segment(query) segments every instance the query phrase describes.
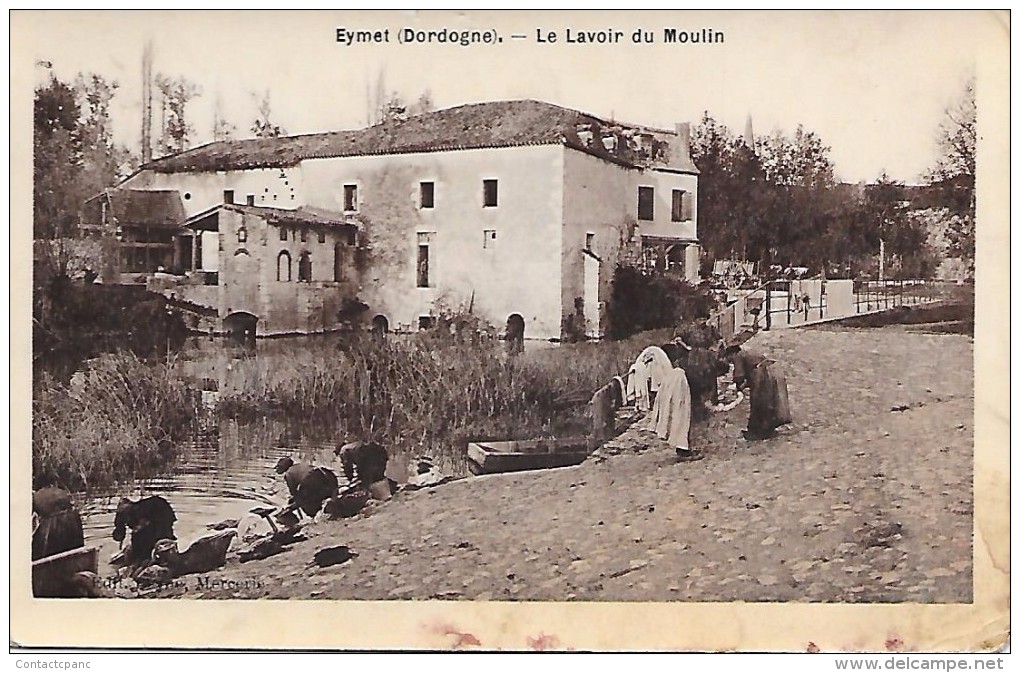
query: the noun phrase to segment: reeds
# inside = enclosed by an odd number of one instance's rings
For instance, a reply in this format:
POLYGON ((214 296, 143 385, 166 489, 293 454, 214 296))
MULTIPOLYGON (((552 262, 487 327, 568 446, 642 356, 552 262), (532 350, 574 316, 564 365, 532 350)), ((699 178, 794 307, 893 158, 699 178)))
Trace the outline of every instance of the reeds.
POLYGON ((240 419, 260 415, 276 416, 335 435, 337 442, 349 437, 381 441, 396 455, 428 453, 454 471, 464 470, 467 442, 483 439, 509 439, 585 435, 591 431, 586 406, 592 394, 614 376, 625 372, 642 346, 653 343, 658 335, 648 333, 629 341, 573 344, 507 357, 503 344, 496 339, 441 335, 434 331, 400 339, 379 340, 357 336, 338 346, 325 344, 303 351, 239 361, 232 366, 231 389, 221 391, 219 413, 240 419))
POLYGON ((118 482, 157 473, 174 461, 177 444, 191 434, 197 411, 197 396, 167 365, 147 363, 128 353, 107 354, 94 360, 65 386, 46 373, 41 373, 34 387, 32 420, 33 486, 56 484, 71 490, 84 491, 104 488, 118 482))
MULTIPOLYGON (((269 418, 282 420, 314 441, 328 443, 354 438, 381 441, 400 463, 427 452, 448 472, 463 473, 466 469, 466 444, 471 441, 581 436, 591 433, 587 404, 595 390, 626 370, 642 347, 670 338, 666 333, 645 333, 623 342, 580 343, 535 350, 510 358, 500 340, 466 330, 456 335, 437 330, 383 341, 366 335, 322 340, 296 348, 281 342, 277 351, 229 361, 229 374, 222 379, 217 414, 240 421, 269 418)), ((56 483, 72 490, 93 490, 167 470, 177 456, 177 447, 195 434, 200 410, 198 386, 185 382, 180 366, 148 363, 130 354, 105 355, 89 363, 66 387, 44 373, 36 383, 33 402, 33 485, 56 483)))

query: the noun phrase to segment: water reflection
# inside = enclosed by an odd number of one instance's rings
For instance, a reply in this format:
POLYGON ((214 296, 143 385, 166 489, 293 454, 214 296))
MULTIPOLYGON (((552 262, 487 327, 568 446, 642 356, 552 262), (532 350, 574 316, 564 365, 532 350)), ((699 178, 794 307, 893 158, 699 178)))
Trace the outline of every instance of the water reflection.
POLYGON ((334 462, 333 441, 296 440, 282 441, 294 432, 280 421, 264 420, 243 424, 233 420, 224 420, 180 448, 181 456, 177 466, 168 474, 138 482, 89 499, 82 508, 86 544, 100 546, 100 573, 106 575, 113 569, 107 563, 120 546, 111 538, 116 507, 121 497, 139 498, 150 495, 161 495, 170 502, 177 516, 175 531, 182 549, 209 531, 208 524, 230 519, 239 519, 257 506, 286 504, 287 495, 283 480, 273 469, 278 459, 284 456, 333 468, 341 482, 345 484, 342 472, 334 462))
MULTIPOLYGON (((171 503, 177 515, 175 529, 182 549, 209 531, 206 525, 228 519, 238 519, 257 506, 285 504, 287 496, 282 479, 273 469, 278 459, 284 456, 333 468, 342 486, 346 483, 332 451, 344 437, 343 428, 299 418, 245 420, 219 419, 214 411, 218 397, 226 392, 259 394, 273 383, 266 378, 292 375, 294 368, 313 366, 330 358, 341 358, 336 335, 265 339, 242 345, 227 339, 192 338, 176 359, 173 367, 201 393, 206 409, 193 439, 181 446, 178 462, 167 474, 128 485, 89 498, 82 508, 87 544, 100 546, 101 573, 109 573, 108 559, 119 549, 111 537, 116 506, 122 496, 134 499, 150 495, 161 495, 171 503)), ((391 458, 386 474, 399 481, 406 481, 408 465, 418 450, 414 447, 389 447, 391 458)))

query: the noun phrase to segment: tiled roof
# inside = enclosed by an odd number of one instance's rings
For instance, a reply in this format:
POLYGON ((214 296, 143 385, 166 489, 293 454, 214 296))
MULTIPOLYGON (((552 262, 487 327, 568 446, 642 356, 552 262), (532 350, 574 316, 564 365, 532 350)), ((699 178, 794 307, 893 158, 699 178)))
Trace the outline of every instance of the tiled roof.
POLYGON ((255 206, 227 203, 221 203, 191 217, 183 224, 190 226, 209 217, 220 210, 227 210, 257 216, 272 224, 284 222, 326 226, 356 226, 355 222, 350 221, 344 214, 317 208, 302 206, 295 209, 286 209, 262 206, 255 206))
MULTIPOLYGON (((624 132, 623 126, 585 113, 534 100, 516 100, 470 104, 422 114, 403 120, 388 121, 364 129, 272 138, 216 142, 148 163, 142 168, 163 173, 220 171, 293 166, 305 159, 427 152, 534 145, 561 144, 627 166, 657 165, 687 172, 697 172, 687 152, 673 151, 672 161, 668 155, 646 160, 630 152, 625 143, 619 143, 613 151, 607 150, 599 134, 624 132), (579 129, 594 128, 595 134, 580 136, 579 129)), ((637 128, 651 133, 667 147, 676 145, 677 136, 671 132, 629 126, 630 134, 637 128)))
POLYGON ((186 217, 179 191, 173 190, 153 190, 111 189, 92 197, 85 205, 105 197, 109 208, 108 217, 112 217, 120 226, 129 225, 165 228, 173 228, 178 226, 186 217))
POLYGON ((281 222, 331 226, 355 226, 355 224, 346 218, 343 213, 338 213, 331 211, 303 206, 293 209, 285 209, 270 207, 241 205, 237 204, 223 204, 223 208, 261 217, 271 224, 281 222))

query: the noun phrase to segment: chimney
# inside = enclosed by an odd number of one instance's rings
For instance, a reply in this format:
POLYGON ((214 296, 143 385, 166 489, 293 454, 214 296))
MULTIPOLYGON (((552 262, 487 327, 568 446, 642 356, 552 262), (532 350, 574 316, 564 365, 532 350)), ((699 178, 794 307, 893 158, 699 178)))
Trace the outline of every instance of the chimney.
POLYGON ((676 123, 675 128, 677 137, 678 151, 673 153, 672 164, 685 164, 691 162, 691 145, 690 122, 676 123))
POLYGON ((690 149, 690 122, 685 122, 683 123, 677 123, 675 126, 676 134, 681 145, 687 152, 689 155, 690 149))

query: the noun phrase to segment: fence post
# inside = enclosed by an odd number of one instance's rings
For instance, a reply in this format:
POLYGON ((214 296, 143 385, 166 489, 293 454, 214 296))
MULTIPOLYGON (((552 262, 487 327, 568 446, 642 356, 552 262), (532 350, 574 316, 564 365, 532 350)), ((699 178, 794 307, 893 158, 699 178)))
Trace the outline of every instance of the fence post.
POLYGON ((770 330, 772 321, 771 316, 772 312, 771 311, 771 281, 767 281, 765 288, 765 303, 766 325, 765 327, 766 331, 770 330))

